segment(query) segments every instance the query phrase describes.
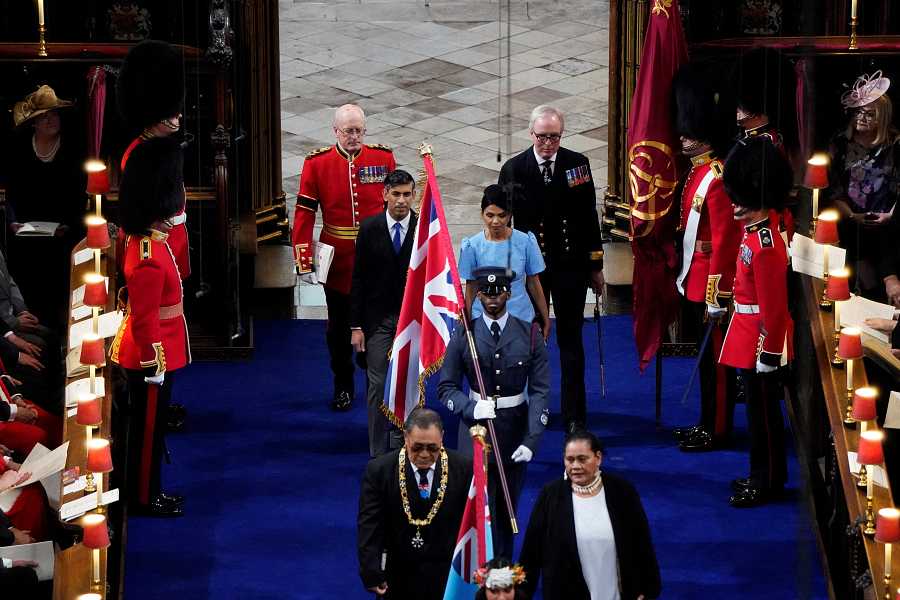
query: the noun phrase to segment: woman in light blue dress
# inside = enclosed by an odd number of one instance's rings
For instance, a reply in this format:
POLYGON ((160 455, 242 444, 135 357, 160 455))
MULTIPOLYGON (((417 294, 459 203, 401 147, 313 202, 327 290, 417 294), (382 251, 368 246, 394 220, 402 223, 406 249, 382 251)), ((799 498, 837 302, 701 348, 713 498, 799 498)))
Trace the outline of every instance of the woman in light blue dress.
POLYGON ((481 204, 482 216, 485 226, 483 231, 462 241, 458 268, 460 277, 466 281, 466 303, 468 311, 472 318, 480 317, 482 310, 481 303, 476 297, 477 287, 474 274, 477 269, 485 267, 509 268, 514 274, 507 309, 510 314, 527 322, 533 322, 537 310, 545 341, 550 335, 550 324, 548 308, 538 275, 546 268, 535 236, 531 233, 524 233, 510 227, 511 214, 507 195, 499 185, 490 185, 485 189, 481 204))

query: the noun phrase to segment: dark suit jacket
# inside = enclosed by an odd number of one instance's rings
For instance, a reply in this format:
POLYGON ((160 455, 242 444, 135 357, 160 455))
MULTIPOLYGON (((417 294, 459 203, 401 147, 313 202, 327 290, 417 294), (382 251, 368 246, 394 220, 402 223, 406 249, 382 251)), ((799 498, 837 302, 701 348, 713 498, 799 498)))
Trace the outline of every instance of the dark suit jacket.
MULTIPOLYGON (((543 488, 531 515, 519 560, 528 575, 525 587, 533 594, 540 575, 543 579, 543 597, 547 600, 591 600, 582 572, 577 548, 571 487, 568 480, 560 479, 548 484, 543 488)), ((604 470, 603 479, 610 520, 612 525, 619 565, 622 600, 635 600, 640 594, 648 598, 657 598, 660 594, 661 585, 658 565, 652 543, 647 519, 638 495, 633 486, 623 479, 604 470)))
POLYGON ((367 339, 386 317, 399 314, 403 296, 409 262, 415 235, 417 219, 416 214, 412 213, 405 238, 399 255, 394 252, 392 240, 387 227, 385 212, 366 219, 362 222, 356 242, 356 250, 351 289, 351 306, 350 323, 351 327, 361 327, 367 339))
MULTIPOLYGON (((389 590, 387 598, 394 600, 442 600, 443 593, 472 477, 472 461, 448 449, 448 481, 444 501, 431 524, 420 529, 425 542, 421 549, 412 548, 411 541, 416 533, 416 527, 409 525, 400 500, 398 465, 399 449, 369 461, 360 492, 358 519, 358 556, 363 587, 368 588, 387 581, 389 590), (385 568, 381 569, 382 551, 388 553, 385 568)), ((441 476, 440 459, 435 468, 431 497, 426 501, 419 497, 415 475, 407 461, 406 469, 407 490, 413 518, 425 518, 437 496, 441 476)))
POLYGON ((512 210, 514 227, 525 232, 533 232, 538 240, 548 269, 582 271, 602 269, 602 244, 598 214, 596 208, 596 195, 588 158, 579 153, 560 147, 557 153, 551 184, 545 186, 541 171, 534 154, 533 147, 506 161, 501 170, 498 183, 518 183, 524 187, 524 194, 516 197, 512 210))

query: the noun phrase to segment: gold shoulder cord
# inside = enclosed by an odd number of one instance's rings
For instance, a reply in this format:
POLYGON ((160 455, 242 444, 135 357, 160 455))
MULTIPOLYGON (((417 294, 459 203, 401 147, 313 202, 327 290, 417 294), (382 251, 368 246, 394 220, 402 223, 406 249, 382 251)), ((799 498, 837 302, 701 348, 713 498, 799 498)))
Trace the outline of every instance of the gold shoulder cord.
POLYGON ((398 464, 399 480, 401 499, 404 512, 410 525, 416 526, 416 535, 412 538, 411 543, 414 548, 419 549, 424 546, 424 540, 421 535, 420 528, 430 525, 444 501, 448 480, 448 456, 446 450, 442 447, 440 456, 442 473, 438 489, 438 495, 429 512, 424 519, 414 519, 412 515, 406 485, 406 474, 405 470, 406 456, 406 447, 400 449, 398 464))

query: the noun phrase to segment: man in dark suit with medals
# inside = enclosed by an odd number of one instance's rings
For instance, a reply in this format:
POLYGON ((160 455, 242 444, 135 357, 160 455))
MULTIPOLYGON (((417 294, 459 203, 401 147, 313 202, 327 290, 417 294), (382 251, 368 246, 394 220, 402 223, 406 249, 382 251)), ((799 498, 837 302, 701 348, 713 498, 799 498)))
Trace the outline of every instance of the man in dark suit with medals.
POLYGON ((369 461, 361 488, 358 517, 358 558, 363 586, 378 597, 393 600, 442 600, 458 532, 472 479, 472 460, 442 447, 443 427, 439 413, 427 408, 415 408, 408 417, 404 429, 404 447, 369 461))
POLYGON ((510 292, 510 276, 500 267, 485 267, 477 271, 478 292, 484 311, 471 325, 486 393, 492 396, 483 399, 478 392, 477 380, 465 330, 461 326, 456 329, 446 351, 438 390, 440 400, 460 418, 458 451, 469 454, 472 448, 468 429, 482 419, 493 419, 499 448, 491 454, 488 475, 488 495, 491 507, 494 556, 511 558, 513 550, 513 533, 497 470, 497 452, 501 454, 514 511, 522 490, 528 463, 535 455, 547 421, 550 383, 550 375, 546 350, 541 332, 537 325, 520 320, 505 311, 510 292), (469 392, 463 393, 463 379, 468 382, 469 392))
POLYGON ((395 336, 405 285, 417 220, 411 208, 414 197, 414 179, 407 171, 397 170, 388 174, 384 182, 383 196, 386 203, 386 211, 362 221, 356 243, 351 292, 350 324, 351 330, 351 343, 358 354, 364 353, 366 366, 370 457, 374 458, 400 446, 402 442, 400 433, 381 411, 389 352, 395 336))
POLYGON ((555 315, 561 367, 561 408, 568 430, 573 430, 586 422, 586 401, 584 379, 585 362, 582 337, 583 315, 588 285, 599 295, 603 292, 603 254, 595 191, 588 158, 583 155, 559 146, 564 130, 564 116, 560 110, 543 104, 532 111, 529 130, 534 145, 506 162, 501 168, 499 184, 521 184, 525 189, 512 210, 514 226, 521 231, 534 233, 538 240, 547 268, 539 277, 547 299, 552 299, 555 315))

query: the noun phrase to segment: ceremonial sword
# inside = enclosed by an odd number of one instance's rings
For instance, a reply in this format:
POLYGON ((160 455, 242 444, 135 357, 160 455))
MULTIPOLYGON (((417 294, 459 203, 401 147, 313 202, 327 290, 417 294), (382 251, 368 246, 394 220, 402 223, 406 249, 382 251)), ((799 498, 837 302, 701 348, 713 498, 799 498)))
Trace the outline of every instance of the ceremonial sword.
POLYGON ((705 350, 707 346, 713 329, 716 325, 716 321, 710 319, 707 324, 703 339, 699 349, 698 356, 691 373, 688 383, 681 400, 682 406, 686 405, 687 398, 692 388, 693 382, 699 369, 705 350))
POLYGON ((601 398, 604 403, 606 400, 606 388, 605 367, 605 363, 602 339, 602 328, 599 304, 599 296, 595 296, 594 318, 596 323, 598 344, 598 349, 600 366, 601 398))

